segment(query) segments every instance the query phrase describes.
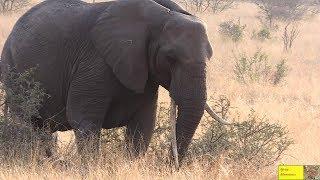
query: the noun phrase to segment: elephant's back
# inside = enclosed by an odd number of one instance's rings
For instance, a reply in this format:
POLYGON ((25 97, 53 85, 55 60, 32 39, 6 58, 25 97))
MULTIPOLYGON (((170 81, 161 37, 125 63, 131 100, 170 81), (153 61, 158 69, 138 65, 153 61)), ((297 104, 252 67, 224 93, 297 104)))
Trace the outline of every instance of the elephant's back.
POLYGON ((65 96, 67 88, 66 80, 68 80, 67 73, 69 66, 67 66, 65 51, 67 51, 64 46, 66 42, 69 42, 73 40, 70 34, 75 35, 74 30, 81 26, 81 24, 79 24, 84 22, 82 16, 85 16, 86 10, 89 6, 83 2, 75 0, 69 0, 65 1, 61 0, 49 0, 41 3, 32 8, 19 19, 15 25, 7 40, 5 52, 10 55, 6 59, 7 64, 14 67, 19 72, 23 72, 31 68, 35 68, 35 80, 40 82, 50 96, 50 102, 46 103, 48 111, 44 112, 44 117, 48 117, 60 109, 61 109, 61 105, 65 104, 65 96))
POLYGON ((10 48, 12 55, 14 63, 20 71, 27 69, 45 61, 47 62, 57 58, 54 58, 58 52, 57 51, 59 47, 63 40, 64 33, 62 28, 68 28, 62 26, 65 21, 59 22, 59 18, 56 16, 60 16, 59 13, 62 9, 59 10, 59 1, 45 1, 32 8, 21 17, 17 22, 13 28, 8 40, 10 41, 10 48))
MULTIPOLYGON (((48 0, 36 5, 27 12, 18 20, 13 29, 10 36, 10 47, 14 63, 18 69, 23 70, 31 67, 29 66, 42 65, 49 65, 44 68, 50 68, 55 61, 63 60, 66 58, 60 57, 65 51, 64 45, 72 41, 79 41, 80 36, 88 35, 91 26, 95 23, 95 19, 100 10, 93 9, 93 5, 77 0, 48 0)), ((100 5, 101 9, 105 5, 100 5)))

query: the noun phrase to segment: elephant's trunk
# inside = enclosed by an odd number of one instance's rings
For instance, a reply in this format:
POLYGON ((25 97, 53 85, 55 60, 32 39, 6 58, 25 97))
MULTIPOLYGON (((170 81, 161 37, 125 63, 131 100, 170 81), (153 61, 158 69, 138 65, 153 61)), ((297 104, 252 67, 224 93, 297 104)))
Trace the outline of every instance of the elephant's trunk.
POLYGON ((176 125, 176 133, 178 153, 179 161, 181 161, 185 155, 188 147, 197 128, 202 116, 204 112, 206 101, 206 88, 205 69, 202 64, 198 64, 191 69, 175 69, 173 77, 170 88, 170 95, 175 101, 178 107, 178 113, 176 125))
POLYGON ((188 147, 197 128, 199 124, 205 109, 214 119, 223 124, 229 124, 228 122, 221 118, 207 105, 206 100, 207 96, 206 87, 206 76, 204 64, 197 64, 193 66, 189 66, 189 68, 178 68, 174 70, 173 76, 170 87, 170 95, 178 105, 178 115, 176 125, 176 135, 179 161, 181 161, 185 155, 188 147))
POLYGON ((204 104, 198 104, 194 105, 193 103, 189 105, 179 105, 178 108, 178 114, 176 126, 176 132, 177 144, 179 161, 181 161, 184 157, 187 151, 187 149, 197 128, 201 118, 204 112, 204 104))
MULTIPOLYGON (((172 150, 171 150, 174 160, 175 165, 177 169, 180 167, 177 147, 176 122, 176 105, 174 100, 172 99, 171 98, 170 110, 170 114, 171 132, 171 140, 172 150)), ((222 118, 219 117, 210 107, 206 102, 205 107, 205 109, 212 118, 213 118, 220 123, 224 125, 230 125, 232 124, 228 122, 222 118)), ((182 157, 183 157, 185 152, 181 152, 180 150, 180 161, 182 157)), ((182 147, 181 145, 180 148, 182 147)), ((191 141, 190 139, 189 141, 191 141)), ((185 146, 187 146, 186 144, 185 146)))

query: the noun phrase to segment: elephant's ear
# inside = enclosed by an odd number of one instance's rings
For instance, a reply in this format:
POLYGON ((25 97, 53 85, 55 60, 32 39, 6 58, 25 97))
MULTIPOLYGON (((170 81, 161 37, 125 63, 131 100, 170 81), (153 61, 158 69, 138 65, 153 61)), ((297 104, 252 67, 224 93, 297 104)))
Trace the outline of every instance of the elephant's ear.
POLYGON ((134 91, 139 93, 143 92, 148 76, 147 51, 147 25, 133 6, 124 5, 120 3, 114 3, 107 8, 99 17, 95 25, 91 31, 91 35, 94 45, 103 57, 108 65, 112 68, 114 73, 116 76, 124 86, 134 91))

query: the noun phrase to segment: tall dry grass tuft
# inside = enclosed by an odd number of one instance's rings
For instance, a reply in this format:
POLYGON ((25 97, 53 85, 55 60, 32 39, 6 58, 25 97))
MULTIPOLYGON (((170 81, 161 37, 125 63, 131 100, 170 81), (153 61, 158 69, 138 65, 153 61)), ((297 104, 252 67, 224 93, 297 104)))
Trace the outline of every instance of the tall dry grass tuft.
MULTIPOLYGON (((57 155, 47 159, 39 154, 29 154, 30 157, 36 157, 36 158, 25 161, 23 165, 16 161, 18 157, 11 156, 7 161, 11 163, 2 163, 1 168, 0 178, 3 179, 80 179, 84 178, 91 179, 196 179, 240 179, 238 178, 248 179, 258 177, 263 177, 267 179, 275 178, 276 172, 270 174, 269 170, 257 170, 255 167, 248 164, 244 166, 238 162, 230 162, 226 163, 224 157, 217 157, 216 160, 212 161, 193 159, 188 164, 184 166, 177 172, 174 167, 158 159, 159 157, 151 155, 132 160, 125 155, 126 153, 121 149, 112 149, 109 147, 103 147, 98 162, 94 164, 89 164, 89 170, 87 174, 82 173, 84 170, 81 164, 79 156, 75 153, 74 145, 68 146, 60 147, 57 155)), ((24 150, 21 147, 22 142, 18 142, 14 140, 12 146, 10 147, 10 151, 26 155, 24 150)), ((44 149, 38 147, 31 148, 35 152, 39 152, 44 149)))

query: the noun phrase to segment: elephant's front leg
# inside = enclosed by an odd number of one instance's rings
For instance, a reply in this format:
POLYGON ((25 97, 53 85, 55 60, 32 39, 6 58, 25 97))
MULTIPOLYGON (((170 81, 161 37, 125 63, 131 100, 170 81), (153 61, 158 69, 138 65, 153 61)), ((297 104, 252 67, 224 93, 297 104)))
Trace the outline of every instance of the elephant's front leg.
POLYGON ((109 105, 108 100, 104 97, 96 97, 96 94, 94 93, 86 95, 75 95, 75 93, 72 93, 69 95, 67 109, 68 115, 68 119, 71 125, 74 130, 75 136, 78 152, 81 157, 82 164, 86 166, 89 162, 95 162, 99 156, 100 137, 100 133, 103 120, 107 109, 109 105))
POLYGON ((147 97, 143 99, 144 102, 142 106, 140 106, 138 110, 135 114, 133 118, 130 120, 128 126, 127 124, 126 137, 126 141, 128 146, 129 154, 135 158, 139 156, 140 155, 144 155, 150 142, 152 135, 154 129, 156 116, 157 98, 157 93, 156 93, 151 96, 147 97))

